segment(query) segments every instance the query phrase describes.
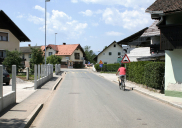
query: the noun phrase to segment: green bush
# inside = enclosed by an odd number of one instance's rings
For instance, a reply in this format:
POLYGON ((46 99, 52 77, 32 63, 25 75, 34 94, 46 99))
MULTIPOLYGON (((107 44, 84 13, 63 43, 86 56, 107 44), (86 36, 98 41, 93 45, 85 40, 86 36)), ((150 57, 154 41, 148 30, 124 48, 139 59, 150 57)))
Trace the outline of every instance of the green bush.
POLYGON ((162 84, 162 80, 163 80, 165 68, 165 63, 163 62, 152 62, 154 63, 150 63, 145 66, 145 71, 144 75, 145 79, 145 86, 146 84, 149 88, 150 87, 157 89, 160 89, 162 84))
POLYGON ((144 68, 146 64, 151 63, 150 61, 140 61, 138 62, 132 62, 127 64, 127 69, 126 67, 127 71, 126 73, 127 77, 127 80, 129 80, 133 82, 135 82, 139 84, 145 84, 144 73, 145 68, 144 70, 144 68))
POLYGON ((120 64, 118 63, 116 64, 103 64, 102 70, 101 67, 100 68, 99 64, 96 64, 94 65, 96 70, 98 71, 102 71, 100 70, 107 72, 114 72, 112 71, 117 72, 117 71, 120 66, 120 64))

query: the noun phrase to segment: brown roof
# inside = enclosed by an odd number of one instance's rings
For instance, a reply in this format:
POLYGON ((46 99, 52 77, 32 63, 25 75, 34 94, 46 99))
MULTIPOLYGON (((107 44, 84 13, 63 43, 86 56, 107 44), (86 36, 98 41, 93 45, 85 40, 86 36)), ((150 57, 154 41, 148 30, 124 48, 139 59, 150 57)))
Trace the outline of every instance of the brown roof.
MULTIPOLYGON (((20 52, 25 53, 31 53, 32 52, 30 48, 30 47, 20 47, 20 52)), ((31 47, 36 48, 41 48, 41 46, 31 46, 31 47)))
POLYGON ((171 12, 182 11, 182 0, 156 0, 151 6, 146 9, 146 12, 157 11, 163 11, 163 13, 169 13, 171 12))
MULTIPOLYGON (((80 45, 81 44, 68 44, 64 45, 56 45, 56 48, 55 45, 48 45, 47 48, 50 47, 55 50, 58 51, 57 54, 54 55, 72 55, 73 53, 76 49, 76 48, 80 47, 78 48, 81 48, 82 51, 84 54, 84 52, 80 45)), ((41 49, 44 50, 45 48, 45 46, 41 46, 41 49)))
POLYGON ((155 20, 151 26, 147 29, 145 31, 141 36, 142 37, 149 37, 156 36, 160 36, 160 31, 157 26, 156 26, 159 21, 157 20, 155 20))
POLYGON ((20 29, 6 14, 1 10, 0 11, 0 29, 6 29, 10 31, 11 31, 11 34, 12 32, 14 36, 21 42, 31 42, 31 41, 20 29))

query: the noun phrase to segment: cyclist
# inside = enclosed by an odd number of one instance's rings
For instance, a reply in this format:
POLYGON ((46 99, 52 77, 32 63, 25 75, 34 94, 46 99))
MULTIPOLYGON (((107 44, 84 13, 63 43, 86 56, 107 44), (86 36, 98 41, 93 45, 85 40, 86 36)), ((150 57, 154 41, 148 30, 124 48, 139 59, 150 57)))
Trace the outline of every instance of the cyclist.
POLYGON ((118 70, 116 74, 117 75, 119 71, 119 76, 121 79, 121 77, 126 75, 126 68, 125 68, 123 63, 122 63, 120 68, 118 70))

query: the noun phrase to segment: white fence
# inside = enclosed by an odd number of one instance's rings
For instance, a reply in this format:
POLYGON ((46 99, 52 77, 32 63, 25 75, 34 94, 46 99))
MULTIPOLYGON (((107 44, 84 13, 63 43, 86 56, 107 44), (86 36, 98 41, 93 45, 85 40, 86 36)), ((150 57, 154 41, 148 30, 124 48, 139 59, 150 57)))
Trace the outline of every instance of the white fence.
MULTIPOLYGON (((0 112, 7 107, 15 103, 16 103, 16 65, 12 65, 12 91, 7 94, 3 95, 3 67, 4 66, 0 65, 0 112)), ((34 65, 34 89, 38 89, 37 88, 45 83, 50 80, 53 76, 53 66, 52 64, 49 64, 45 65, 34 65)), ((61 65, 60 64, 56 64, 55 67, 55 73, 57 74, 61 71, 60 69, 61 65)))
POLYGON ((16 65, 12 65, 12 91, 7 94, 3 95, 3 67, 4 66, 0 65, 0 112, 5 108, 12 104, 16 103, 16 65))

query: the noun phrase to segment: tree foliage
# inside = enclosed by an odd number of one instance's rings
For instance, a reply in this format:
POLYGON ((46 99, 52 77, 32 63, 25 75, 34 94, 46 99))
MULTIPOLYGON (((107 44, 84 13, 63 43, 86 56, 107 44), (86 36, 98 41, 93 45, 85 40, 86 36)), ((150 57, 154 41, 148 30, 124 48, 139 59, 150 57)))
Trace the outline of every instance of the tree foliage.
POLYGON ((36 48, 30 47, 31 51, 32 51, 31 54, 30 64, 31 72, 35 71, 34 70, 34 64, 43 64, 44 62, 44 57, 43 52, 40 48, 36 48))
POLYGON ((47 63, 52 64, 61 64, 61 62, 62 58, 60 56, 52 55, 48 57, 47 58, 46 63, 49 64, 47 63))
POLYGON ((84 51, 86 55, 87 60, 91 63, 95 63, 93 64, 97 63, 93 60, 96 56, 94 52, 92 51, 94 50, 90 50, 91 46, 85 46, 84 49, 84 51))
POLYGON ((17 71, 21 69, 22 68, 24 68, 22 64, 21 65, 22 59, 21 57, 22 53, 21 52, 15 51, 8 51, 7 49, 6 54, 6 56, 2 64, 5 66, 6 66, 7 71, 10 72, 12 71, 12 65, 16 65, 16 67, 17 71))

